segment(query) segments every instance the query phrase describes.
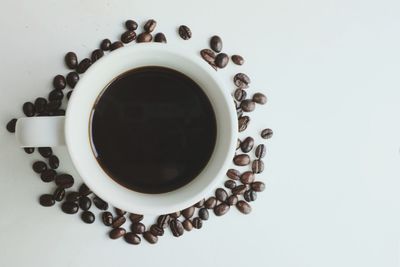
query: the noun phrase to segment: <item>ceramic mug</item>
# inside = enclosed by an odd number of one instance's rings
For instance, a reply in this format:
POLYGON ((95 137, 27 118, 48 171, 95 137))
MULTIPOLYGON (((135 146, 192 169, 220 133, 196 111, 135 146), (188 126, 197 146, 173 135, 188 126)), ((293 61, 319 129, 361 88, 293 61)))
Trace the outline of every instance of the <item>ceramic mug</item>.
POLYGON ((195 203, 206 196, 223 178, 234 155, 237 137, 237 122, 236 111, 228 88, 216 75, 215 71, 195 53, 167 44, 147 43, 121 48, 100 59, 87 70, 75 88, 69 101, 65 116, 47 117, 32 117, 18 119, 16 127, 16 136, 21 147, 51 147, 65 145, 76 169, 89 188, 97 195, 114 206, 130 212, 142 214, 165 214, 181 210, 195 203), (115 77, 129 70, 146 66, 160 66, 174 69, 188 76, 200 86, 208 97, 215 112, 217 125, 217 135, 215 148, 209 161, 201 173, 189 183, 175 190, 166 193, 156 194, 148 194, 137 192, 122 186, 109 177, 98 163, 92 150, 91 146, 89 126, 90 118, 94 103, 99 95, 115 77))

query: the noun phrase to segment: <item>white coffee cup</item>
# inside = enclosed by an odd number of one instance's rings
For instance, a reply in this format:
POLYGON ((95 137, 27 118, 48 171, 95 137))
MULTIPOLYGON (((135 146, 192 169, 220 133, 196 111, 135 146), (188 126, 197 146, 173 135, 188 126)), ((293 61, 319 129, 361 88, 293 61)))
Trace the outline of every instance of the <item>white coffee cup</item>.
POLYGON ((68 105, 66 116, 48 117, 34 117, 18 119, 16 127, 16 136, 21 147, 41 147, 66 145, 74 165, 84 181, 92 190, 97 195, 114 206, 130 212, 142 214, 165 214, 181 210, 193 204, 210 194, 215 187, 222 183, 225 174, 233 158, 237 139, 237 120, 235 108, 230 93, 232 87, 223 83, 218 77, 216 72, 194 52, 180 47, 156 43, 144 43, 118 49, 99 60, 87 70, 75 88, 68 105), (204 91, 210 100, 216 116, 217 126, 217 133, 216 144, 212 155, 207 165, 199 175, 189 183, 173 191, 160 194, 148 194, 136 192, 122 186, 111 179, 98 163, 91 148, 89 132, 89 122, 94 103, 101 92, 114 78, 127 71, 144 66, 161 66, 176 70, 186 75, 196 82, 204 91))

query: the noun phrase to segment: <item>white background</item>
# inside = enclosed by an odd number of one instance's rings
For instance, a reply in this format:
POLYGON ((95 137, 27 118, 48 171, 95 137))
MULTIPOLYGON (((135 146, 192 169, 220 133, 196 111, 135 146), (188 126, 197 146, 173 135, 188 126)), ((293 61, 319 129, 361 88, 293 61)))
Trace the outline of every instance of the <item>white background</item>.
MULTIPOLYGON (((400 1, 358 1, 354 0, 330 1, 307 0, 255 1, 117 1, 28 1, 2 0, 0 12, 1 49, 0 54, 0 229, 0 266, 190 266, 274 266, 278 267, 399 266, 400 184, 400 85, 400 1), (262 91, 268 95, 269 103, 254 112, 250 132, 255 135, 266 126, 275 130, 275 137, 267 142, 266 172, 259 178, 267 183, 267 190, 258 196, 250 215, 244 216, 233 210, 221 218, 212 217, 200 230, 189 232, 177 240, 168 232, 155 247, 144 242, 139 246, 128 245, 123 240, 111 241, 106 237, 107 230, 98 220, 91 226, 82 223, 78 215, 72 216, 61 213, 58 207, 44 208, 37 204, 38 195, 53 191, 52 185, 42 183, 30 166, 39 154, 27 155, 17 147, 14 136, 5 131, 4 125, 12 117, 22 116, 20 105, 50 91, 52 77, 58 73, 67 74, 62 60, 66 51, 75 50, 82 59, 106 37, 116 39, 123 30, 122 22, 129 17, 141 22, 154 17, 158 22, 157 30, 165 32, 169 42, 190 47, 194 53, 205 47, 211 35, 218 34, 224 39, 224 52, 242 54, 247 60, 243 67, 230 66, 218 73, 228 80, 240 69, 252 77, 251 92, 262 91), (181 24, 190 25, 194 37, 189 41, 178 40, 175 28, 181 24)), ((55 153, 61 157, 61 170, 72 172, 79 181, 64 148, 57 148, 55 153)))

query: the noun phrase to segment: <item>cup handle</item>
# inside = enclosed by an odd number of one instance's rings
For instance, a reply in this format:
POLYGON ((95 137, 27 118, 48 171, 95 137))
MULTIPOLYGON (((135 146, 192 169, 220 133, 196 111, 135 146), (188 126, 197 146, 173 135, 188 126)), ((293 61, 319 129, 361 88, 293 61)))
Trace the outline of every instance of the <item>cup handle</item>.
POLYGON ((15 133, 16 135, 17 141, 21 147, 51 147, 65 145, 65 137, 64 132, 65 116, 55 116, 53 117, 33 117, 21 118, 17 120, 15 133))

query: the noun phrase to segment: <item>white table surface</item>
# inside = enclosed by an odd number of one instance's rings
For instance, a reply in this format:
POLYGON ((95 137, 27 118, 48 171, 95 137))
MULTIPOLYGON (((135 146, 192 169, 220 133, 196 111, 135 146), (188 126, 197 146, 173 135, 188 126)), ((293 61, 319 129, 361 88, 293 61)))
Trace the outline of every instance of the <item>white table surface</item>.
MULTIPOLYGON (((109 1, 105 0, 87 1, 28 1, 2 0, 0 12, 1 49, 0 54, 0 214, 0 266, 194 266, 272 266, 276 267, 399 266, 400 184, 400 83, 399 79, 400 61, 400 1, 358 1, 354 0, 322 1, 313 0, 297 1, 175 1, 109 1), (81 222, 79 216, 64 215, 58 207, 44 208, 37 204, 39 194, 53 191, 52 185, 42 183, 30 166, 39 154, 27 155, 17 147, 14 136, 5 131, 4 125, 12 117, 22 116, 20 105, 50 91, 52 77, 59 73, 66 74, 62 56, 68 51, 75 50, 82 59, 105 37, 116 39, 123 30, 122 23, 130 17, 140 22, 154 17, 159 23, 157 29, 166 33, 169 42, 187 45, 196 53, 207 45, 209 35, 218 34, 223 38, 226 53, 241 53, 247 60, 243 67, 230 66, 218 73, 227 79, 240 69, 253 77, 250 92, 261 91, 269 95, 267 106, 257 107, 249 133, 256 135, 265 126, 275 130, 275 137, 267 142, 266 172, 259 178, 267 183, 267 190, 258 196, 250 215, 244 216, 233 210, 221 218, 211 217, 200 230, 190 232, 177 239, 168 232, 155 247, 144 242, 135 248, 122 240, 112 241, 107 238, 107 230, 98 220, 90 226, 81 222), (188 24, 193 32, 193 39, 184 43, 176 36, 176 27, 181 24, 188 24)), ((61 170, 71 172, 79 179, 64 148, 57 148, 55 153, 61 157, 61 170)))

